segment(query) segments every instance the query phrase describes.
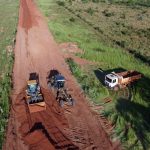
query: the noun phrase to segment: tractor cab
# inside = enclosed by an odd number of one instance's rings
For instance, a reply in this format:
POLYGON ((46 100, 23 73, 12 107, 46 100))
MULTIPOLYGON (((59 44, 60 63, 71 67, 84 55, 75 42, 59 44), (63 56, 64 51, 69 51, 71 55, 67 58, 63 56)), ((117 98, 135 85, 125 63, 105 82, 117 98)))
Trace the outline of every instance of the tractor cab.
POLYGON ((55 83, 54 84, 55 88, 59 89, 64 88, 65 83, 65 79, 64 76, 63 76, 60 74, 56 75, 55 74, 54 81, 55 83))

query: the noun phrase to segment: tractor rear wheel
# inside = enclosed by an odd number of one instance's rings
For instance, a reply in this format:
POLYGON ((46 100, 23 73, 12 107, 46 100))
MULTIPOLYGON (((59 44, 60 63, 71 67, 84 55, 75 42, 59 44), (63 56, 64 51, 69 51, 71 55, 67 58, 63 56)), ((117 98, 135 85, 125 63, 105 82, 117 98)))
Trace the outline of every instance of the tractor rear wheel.
POLYGON ((71 99, 69 103, 70 106, 74 106, 75 104, 75 100, 73 99, 71 99))
POLYGON ((49 80, 48 82, 48 88, 51 88, 52 86, 51 82, 49 80))

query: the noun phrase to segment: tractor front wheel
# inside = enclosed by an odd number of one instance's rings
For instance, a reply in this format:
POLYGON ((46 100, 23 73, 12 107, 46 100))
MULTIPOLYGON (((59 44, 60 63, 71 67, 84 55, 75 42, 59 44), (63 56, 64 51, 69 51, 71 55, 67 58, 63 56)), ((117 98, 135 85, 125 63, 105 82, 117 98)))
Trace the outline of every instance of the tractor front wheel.
POLYGON ((59 101, 60 106, 63 107, 64 106, 64 102, 61 98, 59 101))
POLYGON ((49 80, 48 83, 47 83, 49 88, 53 87, 52 86, 51 82, 49 80))
POLYGON ((74 106, 75 104, 75 100, 73 99, 71 99, 69 103, 70 106, 74 106))

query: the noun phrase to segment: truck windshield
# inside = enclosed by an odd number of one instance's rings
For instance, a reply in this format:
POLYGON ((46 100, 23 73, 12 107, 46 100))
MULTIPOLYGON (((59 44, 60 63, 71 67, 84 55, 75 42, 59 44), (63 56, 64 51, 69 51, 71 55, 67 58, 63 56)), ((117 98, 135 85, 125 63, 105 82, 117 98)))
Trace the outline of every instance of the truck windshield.
POLYGON ((106 77, 106 79, 110 84, 112 81, 110 78, 106 77))

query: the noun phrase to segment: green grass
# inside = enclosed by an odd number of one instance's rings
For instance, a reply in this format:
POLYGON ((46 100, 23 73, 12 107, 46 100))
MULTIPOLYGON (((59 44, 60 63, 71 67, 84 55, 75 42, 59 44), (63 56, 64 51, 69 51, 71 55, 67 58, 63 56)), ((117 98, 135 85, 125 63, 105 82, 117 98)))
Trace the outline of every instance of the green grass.
POLYGON ((109 5, 106 3, 99 2, 98 4, 96 3, 91 2, 85 3, 80 3, 76 1, 75 1, 71 3, 66 3, 65 8, 69 11, 74 15, 75 15, 87 24, 97 32, 101 41, 105 42, 106 45, 111 45, 114 47, 120 47, 128 51, 137 58, 148 64, 150 64, 150 54, 149 47, 150 31, 148 25, 150 21, 149 17, 147 16, 149 12, 148 8, 143 7, 139 6, 139 9, 132 9, 132 7, 126 6, 115 5, 113 4, 109 5), (92 10, 92 15, 87 11, 88 10, 92 10))
POLYGON ((81 67, 79 66, 70 58, 66 59, 66 61, 67 62, 72 73, 77 79, 77 80, 81 85, 81 87, 84 91, 92 100, 95 104, 99 104, 101 102, 98 100, 106 98, 106 97, 110 95, 109 94, 106 88, 101 85, 103 84, 100 84, 98 79, 95 79, 95 76, 93 72, 89 73, 90 74, 85 73, 83 69, 79 68, 81 67), (101 86, 102 88, 100 89, 99 87, 101 86))
POLYGON ((150 7, 150 0, 112 0, 109 2, 114 3, 122 4, 135 5, 133 6, 138 5, 149 7, 150 7))
POLYGON ((18 15, 18 0, 1 0, 0 5, 0 29, 0 148, 1 150, 4 138, 4 137, 6 125, 8 121, 9 111, 9 99, 11 87, 11 77, 13 61, 13 53, 12 53, 14 45, 14 40, 15 38, 18 15))
POLYGON ((119 139, 125 149, 131 149, 136 150, 147 149, 150 147, 149 143, 150 139, 150 125, 149 127, 150 119, 149 120, 150 112, 150 87, 149 89, 150 81, 150 67, 134 57, 134 56, 125 51, 120 48, 114 48, 102 41, 99 34, 89 24, 85 23, 80 16, 76 16, 65 8, 65 4, 60 5, 54 0, 38 0, 38 3, 42 11, 46 16, 48 20, 49 27, 55 38, 58 43, 63 42, 73 42, 77 43, 79 47, 83 50, 84 54, 78 54, 79 57, 84 58, 97 63, 94 68, 89 66, 88 70, 81 68, 75 63, 71 60, 66 60, 72 72, 75 76, 83 89, 87 95, 91 98, 91 100, 97 104, 100 104, 104 106, 104 109, 100 113, 107 117, 114 123, 115 126, 114 133, 110 136, 114 139, 119 139), (110 72, 114 70, 119 70, 123 69, 128 70, 137 70, 143 74, 143 78, 132 86, 129 90, 130 92, 130 99, 125 99, 122 95, 118 94, 124 91, 114 92, 106 89, 100 81, 101 69, 105 72, 110 72), (107 104, 103 104, 103 98, 110 96, 113 100, 112 102, 107 104))
MULTIPOLYGON (((112 3, 121 4, 132 5, 133 6, 138 5, 142 6, 141 5, 143 6, 150 7, 150 1, 148 0, 82 0, 83 3, 86 3, 91 2, 91 1, 96 3, 101 2, 112 3)), ((70 0, 72 1, 74 0, 70 0)))

